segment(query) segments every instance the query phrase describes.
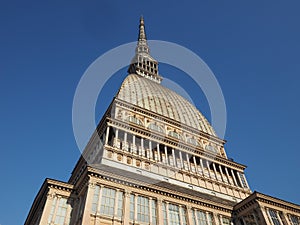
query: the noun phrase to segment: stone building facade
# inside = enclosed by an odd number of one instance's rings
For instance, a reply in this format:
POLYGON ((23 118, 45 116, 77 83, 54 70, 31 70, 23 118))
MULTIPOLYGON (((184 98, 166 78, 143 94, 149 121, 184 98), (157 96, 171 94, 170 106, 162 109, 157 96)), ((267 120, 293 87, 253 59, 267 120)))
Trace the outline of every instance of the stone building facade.
POLYGON ((300 206, 250 190, 244 172, 246 166, 233 161, 227 157, 224 147, 225 141, 217 137, 213 128, 199 110, 188 101, 173 91, 160 85, 162 78, 159 73, 157 61, 151 56, 146 37, 143 17, 140 19, 139 32, 137 47, 126 77, 91 138, 75 167, 68 182, 46 179, 35 199, 24 225, 109 225, 113 224, 168 225, 226 225, 230 224, 245 225, 300 225, 300 206))

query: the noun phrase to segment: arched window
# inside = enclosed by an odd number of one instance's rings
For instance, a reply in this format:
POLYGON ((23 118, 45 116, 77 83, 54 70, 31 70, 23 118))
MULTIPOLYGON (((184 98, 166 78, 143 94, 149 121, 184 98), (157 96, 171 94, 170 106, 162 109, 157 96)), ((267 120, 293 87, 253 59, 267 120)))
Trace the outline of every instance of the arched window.
POLYGON ((183 139, 181 135, 174 131, 170 131, 169 130, 168 135, 177 139, 183 140, 183 139))
POLYGON ((187 141, 188 143, 193 145, 198 146, 199 145, 198 141, 194 138, 189 138, 187 141))
POLYGON ((216 147, 211 145, 208 145, 204 148, 207 150, 213 152, 218 152, 217 148, 216 147))
POLYGON ((157 123, 150 123, 148 127, 151 131, 152 130, 162 133, 164 133, 164 129, 156 124, 157 123))
POLYGON ((128 116, 126 120, 132 123, 138 124, 139 125, 143 125, 142 121, 137 118, 133 116, 129 116, 129 118, 128 116))

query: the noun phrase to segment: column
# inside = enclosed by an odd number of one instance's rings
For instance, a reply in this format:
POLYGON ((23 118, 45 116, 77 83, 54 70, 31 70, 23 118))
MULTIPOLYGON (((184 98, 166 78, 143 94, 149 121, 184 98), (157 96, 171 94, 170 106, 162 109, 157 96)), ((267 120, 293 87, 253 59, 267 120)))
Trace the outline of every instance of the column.
POLYGON ((264 218, 267 225, 272 225, 270 222, 270 220, 269 213, 265 211, 267 210, 265 208, 261 208, 261 212, 262 212, 264 218))
MULTIPOLYGON (((194 224, 193 217, 193 211, 190 205, 187 205, 187 224, 191 225, 194 224)), ((196 225, 198 225, 197 222, 196 220, 196 225)))
POLYGON ((208 225, 210 220, 211 221, 213 218, 210 218, 209 212, 205 212, 206 216, 205 214, 207 223, 208 225))
POLYGON ((212 165, 213 164, 214 173, 217 181, 218 179, 219 181, 217 174, 215 163, 213 161, 212 165))
POLYGON ((197 225, 199 225, 198 218, 197 209, 194 209, 195 218, 196 224, 197 225))
POLYGON ((116 129, 115 137, 113 141, 113 147, 115 147, 119 148, 120 146, 117 144, 118 142, 119 129, 116 128, 115 131, 116 129))
MULTIPOLYGON (((225 167, 225 171, 227 176, 228 182, 230 184, 232 184, 231 182, 229 173, 227 167, 225 167)), ((233 185, 234 185, 235 184, 233 184, 233 185)))
POLYGON ((232 173, 233 179, 234 181, 236 186, 238 186, 238 184, 233 171, 234 170, 230 169, 231 175, 232 173))
MULTIPOLYGON (((284 220, 284 224, 288 224, 289 220, 288 215, 284 212, 282 212, 282 215, 284 220)), ((254 214, 254 216, 255 216, 255 215, 254 214)))
POLYGON ((86 198, 84 210, 82 218, 82 224, 90 224, 90 218, 92 202, 95 186, 95 184, 91 182, 89 182, 87 186, 87 189, 86 198))
POLYGON ((149 151, 150 155, 149 156, 147 155, 148 158, 153 159, 153 154, 152 147, 152 143, 153 142, 149 141, 149 151))
MULTIPOLYGON (((162 200, 163 199, 159 198, 157 200, 157 224, 161 225, 164 224, 163 216, 162 201, 162 200)), ((124 224, 126 224, 125 222, 124 224)))
POLYGON ((132 146, 132 147, 131 150, 132 148, 132 153, 135 153, 136 155, 137 151, 137 150, 135 142, 135 136, 133 133, 133 138, 132 143, 133 141, 132 146))
POLYGON ((153 198, 149 197, 149 223, 152 224, 152 199, 153 198))
POLYGON ((223 225, 223 222, 222 215, 219 215, 220 221, 220 225, 223 225))
POLYGON ((105 141, 105 145, 109 144, 108 143, 109 131, 110 127, 108 126, 107 125, 106 132, 105 141))
POLYGON ((237 172, 237 176, 239 181, 241 185, 241 187, 243 187, 244 189, 244 185, 241 179, 240 174, 241 173, 237 172))
POLYGON ((210 178, 212 178, 210 171, 209 164, 208 160, 206 160, 206 164, 208 172, 210 178))
POLYGON ((166 162, 165 160, 166 164, 169 164, 168 161, 167 146, 164 146, 165 158, 166 162))
POLYGON ((144 141, 143 137, 142 139, 141 137, 141 149, 139 153, 139 155, 140 155, 144 157, 145 155, 144 141))
POLYGON ((124 205, 123 210, 123 218, 124 224, 129 224, 130 218, 130 191, 126 190, 125 191, 124 200, 123 207, 124 205))
POLYGON ((199 173, 198 169, 198 165, 197 165, 195 156, 193 156, 193 160, 195 167, 196 174, 197 173, 199 173))
POLYGON ((279 220, 281 225, 284 225, 282 220, 280 216, 278 211, 276 209, 276 214, 278 218, 278 220, 279 220))
POLYGON ((133 208, 135 208, 134 213, 134 224, 137 220, 137 204, 138 196, 139 195, 135 194, 134 203, 135 207, 133 208))
POLYGON ((115 138, 118 139, 119 129, 116 128, 115 130, 116 130, 115 138))
POLYGON ((213 219, 215 223, 215 225, 220 225, 221 223, 219 219, 217 214, 215 213, 213 213, 213 219))
POLYGON ((174 148, 172 148, 172 152, 173 162, 174 165, 172 166, 176 167, 177 163, 176 161, 175 152, 174 148))
POLYGON ((127 132, 124 132, 124 136, 123 145, 122 143, 123 150, 124 150, 128 151, 128 147, 127 138, 127 132))
POLYGON ((204 168, 202 158, 200 158, 200 164, 202 171, 202 175, 204 175, 204 168))
POLYGON ((180 160, 181 164, 181 168, 184 168, 182 156, 182 154, 180 150, 179 151, 180 160))
POLYGON ((166 206, 166 213, 167 219, 167 223, 169 223, 169 202, 165 202, 166 206))
POLYGON ((158 157, 158 161, 161 162, 161 158, 160 153, 159 144, 157 142, 157 151, 158 157))
POLYGON ((224 175, 222 169, 221 165, 219 164, 218 166, 220 171, 221 177, 223 182, 225 183, 224 175))
POLYGON ((188 153, 186 153, 186 157, 188 166, 188 170, 191 171, 191 167, 189 159, 189 157, 188 153))

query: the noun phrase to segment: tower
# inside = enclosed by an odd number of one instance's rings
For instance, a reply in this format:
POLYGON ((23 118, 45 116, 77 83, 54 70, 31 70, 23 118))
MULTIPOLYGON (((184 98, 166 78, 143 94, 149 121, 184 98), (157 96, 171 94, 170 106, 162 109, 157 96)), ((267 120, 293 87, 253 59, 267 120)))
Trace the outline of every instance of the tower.
POLYGON ((289 224, 292 219, 299 221, 300 207, 250 190, 244 172, 245 166, 227 158, 224 146, 225 142, 217 136, 213 128, 199 110, 188 101, 173 91, 161 85, 162 77, 159 73, 158 62, 151 56, 146 37, 144 19, 140 18, 139 34, 134 56, 128 69, 128 74, 97 127, 76 165, 68 182, 63 182, 50 179, 46 179, 33 204, 25 224, 76 224, 94 224, 131 224, 200 225, 204 224, 225 225, 235 222, 237 224, 276 224, 278 216, 278 224, 289 224), (285 210, 281 210, 282 205, 286 205, 285 210), (272 204, 278 206, 269 209, 272 204))

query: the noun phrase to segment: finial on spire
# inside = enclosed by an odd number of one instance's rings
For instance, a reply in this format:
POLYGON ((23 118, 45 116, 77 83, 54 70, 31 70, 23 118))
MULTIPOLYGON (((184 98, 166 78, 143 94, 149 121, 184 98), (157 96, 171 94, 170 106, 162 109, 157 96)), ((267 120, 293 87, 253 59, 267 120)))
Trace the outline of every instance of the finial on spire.
POLYGON ((141 23, 144 24, 144 19, 142 14, 140 17, 140 25, 141 23))

